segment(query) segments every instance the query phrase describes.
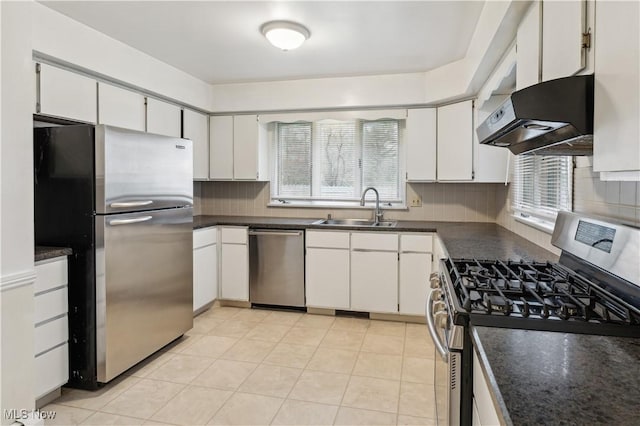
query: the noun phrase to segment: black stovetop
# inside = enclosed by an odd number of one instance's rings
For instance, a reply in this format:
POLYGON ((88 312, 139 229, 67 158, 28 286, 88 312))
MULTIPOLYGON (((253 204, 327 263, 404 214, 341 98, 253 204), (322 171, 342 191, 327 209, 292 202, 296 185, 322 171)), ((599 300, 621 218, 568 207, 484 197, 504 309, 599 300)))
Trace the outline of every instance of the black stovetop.
POLYGON ((603 287, 559 264, 549 263, 502 261, 487 261, 471 259, 447 259, 444 263, 449 279, 447 283, 453 309, 454 322, 462 325, 469 321, 476 325, 608 335, 640 337, 640 310, 626 302, 603 287))

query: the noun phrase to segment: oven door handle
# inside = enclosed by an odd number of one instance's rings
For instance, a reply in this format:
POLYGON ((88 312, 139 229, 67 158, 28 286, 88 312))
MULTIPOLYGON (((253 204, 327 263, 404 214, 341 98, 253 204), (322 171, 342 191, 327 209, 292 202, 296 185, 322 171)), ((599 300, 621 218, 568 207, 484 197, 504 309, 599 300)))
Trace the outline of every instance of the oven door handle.
POLYGON ((426 302, 425 311, 425 315, 428 328, 430 334, 436 348, 445 363, 448 363, 449 353, 448 349, 441 342, 434 323, 432 296, 433 292, 431 292, 426 302))

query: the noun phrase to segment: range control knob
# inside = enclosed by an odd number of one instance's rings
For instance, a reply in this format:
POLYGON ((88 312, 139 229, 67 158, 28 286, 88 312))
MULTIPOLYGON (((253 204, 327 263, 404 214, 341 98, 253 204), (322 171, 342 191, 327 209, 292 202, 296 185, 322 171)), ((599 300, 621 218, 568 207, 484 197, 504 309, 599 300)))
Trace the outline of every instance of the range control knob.
POLYGON ((433 303, 433 312, 436 313, 440 312, 445 311, 445 305, 444 301, 437 301, 433 303))
POLYGON ((447 327, 448 316, 446 312, 439 312, 435 314, 435 323, 436 327, 442 329, 446 329, 447 327))
POLYGON ((430 274, 430 287, 433 289, 441 287, 440 280, 438 273, 435 272, 430 274))
POLYGON ((432 294, 431 296, 432 300, 437 301, 442 300, 442 290, 437 288, 432 290, 432 294))

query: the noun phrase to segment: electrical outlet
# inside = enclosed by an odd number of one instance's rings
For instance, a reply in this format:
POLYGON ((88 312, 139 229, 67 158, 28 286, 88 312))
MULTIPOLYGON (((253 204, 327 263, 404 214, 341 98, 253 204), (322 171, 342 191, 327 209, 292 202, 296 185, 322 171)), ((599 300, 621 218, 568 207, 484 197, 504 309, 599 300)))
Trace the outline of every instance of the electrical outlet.
POLYGON ((410 199, 410 206, 413 207, 421 207, 422 205, 422 201, 420 197, 416 195, 410 199))

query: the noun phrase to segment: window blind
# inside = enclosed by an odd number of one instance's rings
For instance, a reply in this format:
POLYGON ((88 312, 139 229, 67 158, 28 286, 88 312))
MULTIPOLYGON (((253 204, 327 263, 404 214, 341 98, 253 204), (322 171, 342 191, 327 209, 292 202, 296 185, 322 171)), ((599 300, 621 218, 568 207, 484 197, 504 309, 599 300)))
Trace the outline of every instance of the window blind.
POLYGON ((519 212, 547 220, 555 220, 558 210, 571 211, 572 207, 572 156, 548 156, 522 155, 516 157, 515 166, 513 209, 519 212))
POLYGON ((372 121, 360 120, 341 121, 335 120, 323 120, 314 122, 276 123, 275 140, 275 172, 272 198, 283 199, 341 201, 353 201, 359 199, 365 187, 374 186, 379 191, 381 199, 387 202, 402 202, 400 160, 400 144, 399 121, 394 119, 385 119, 372 121))

